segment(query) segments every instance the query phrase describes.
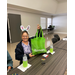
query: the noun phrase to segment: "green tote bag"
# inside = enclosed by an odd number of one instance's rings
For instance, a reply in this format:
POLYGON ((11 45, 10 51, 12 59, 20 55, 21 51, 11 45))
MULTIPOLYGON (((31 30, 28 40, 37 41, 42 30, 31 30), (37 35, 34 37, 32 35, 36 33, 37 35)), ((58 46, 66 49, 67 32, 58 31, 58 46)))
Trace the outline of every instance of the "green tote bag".
POLYGON ((40 34, 38 38, 38 29, 36 33, 36 38, 31 39, 31 44, 32 54, 35 55, 42 53, 46 53, 47 51, 45 47, 45 38, 44 38, 42 29, 39 31, 42 33, 42 37, 40 37, 40 34))

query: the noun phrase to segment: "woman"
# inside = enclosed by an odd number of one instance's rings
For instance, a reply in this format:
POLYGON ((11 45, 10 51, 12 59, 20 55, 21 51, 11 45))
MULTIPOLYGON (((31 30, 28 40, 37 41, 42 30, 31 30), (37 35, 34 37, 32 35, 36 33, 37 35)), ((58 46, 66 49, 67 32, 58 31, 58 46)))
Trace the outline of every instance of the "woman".
MULTIPOLYGON (((27 56, 27 60, 28 59, 34 56, 33 54, 32 56, 31 47, 31 41, 29 39, 29 35, 27 31, 23 31, 22 34, 22 40, 17 46, 15 50, 15 58, 20 61, 20 64, 22 64, 24 54, 28 55, 27 56), (28 40, 29 40, 29 41, 28 42, 28 40)), ((40 32, 40 27, 41 29, 40 25, 37 25, 37 29, 39 30, 38 35, 40 34, 41 37, 42 34, 40 32)))
POLYGON ((9 72, 12 68, 13 70, 13 62, 11 57, 8 51, 7 52, 7 72, 9 72))

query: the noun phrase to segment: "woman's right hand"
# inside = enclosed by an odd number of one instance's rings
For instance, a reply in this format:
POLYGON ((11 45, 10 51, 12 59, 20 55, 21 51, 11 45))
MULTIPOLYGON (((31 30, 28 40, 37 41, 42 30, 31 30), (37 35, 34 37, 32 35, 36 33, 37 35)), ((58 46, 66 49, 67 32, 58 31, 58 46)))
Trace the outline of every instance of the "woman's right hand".
POLYGON ((32 53, 31 52, 29 55, 29 57, 32 57, 36 55, 32 55, 32 53))
POLYGON ((39 30, 41 29, 41 28, 39 24, 37 26, 38 31, 39 30))
POLYGON ((9 72, 10 69, 11 71, 11 66, 8 66, 8 68, 7 72, 9 72))

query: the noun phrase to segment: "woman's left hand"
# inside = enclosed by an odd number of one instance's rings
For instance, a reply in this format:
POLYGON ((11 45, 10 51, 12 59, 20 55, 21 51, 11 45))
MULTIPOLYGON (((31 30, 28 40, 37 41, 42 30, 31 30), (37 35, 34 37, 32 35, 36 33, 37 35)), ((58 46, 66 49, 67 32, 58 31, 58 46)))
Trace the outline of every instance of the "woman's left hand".
POLYGON ((29 55, 31 57, 35 56, 34 54, 33 56, 31 52, 29 55))

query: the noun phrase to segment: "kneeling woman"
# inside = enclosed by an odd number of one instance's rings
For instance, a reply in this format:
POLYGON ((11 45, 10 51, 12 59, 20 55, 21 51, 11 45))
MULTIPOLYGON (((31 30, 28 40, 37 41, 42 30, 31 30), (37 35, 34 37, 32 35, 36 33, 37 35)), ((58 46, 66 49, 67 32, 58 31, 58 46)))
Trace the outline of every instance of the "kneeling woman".
POLYGON ((28 58, 35 56, 33 55, 32 55, 31 51, 30 42, 28 41, 29 37, 28 32, 27 31, 23 31, 22 34, 22 40, 17 46, 15 50, 15 58, 18 60, 20 60, 20 64, 22 64, 24 54, 28 55, 27 56, 27 59, 30 59, 28 58))

